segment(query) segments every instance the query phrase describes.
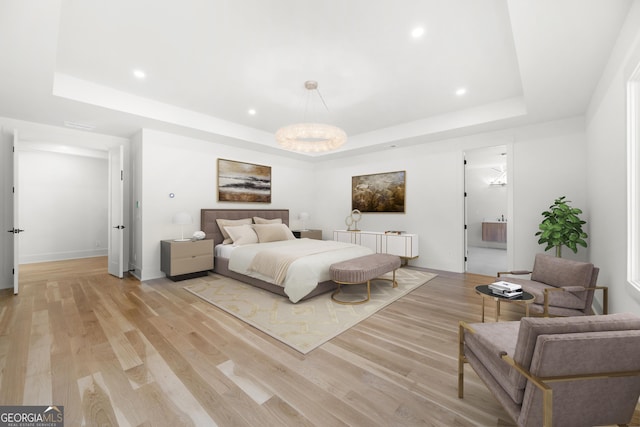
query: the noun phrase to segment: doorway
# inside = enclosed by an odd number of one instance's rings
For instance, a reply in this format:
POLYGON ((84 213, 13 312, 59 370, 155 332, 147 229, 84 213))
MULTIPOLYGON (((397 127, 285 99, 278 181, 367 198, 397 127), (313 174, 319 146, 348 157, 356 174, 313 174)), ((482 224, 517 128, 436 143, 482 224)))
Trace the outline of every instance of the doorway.
POLYGON ((32 144, 22 141, 19 160, 20 197, 18 202, 20 206, 20 227, 26 231, 20 235, 19 263, 23 264, 106 256, 108 233, 107 226, 108 198, 108 160, 105 152, 88 150, 74 151, 68 148, 64 150, 56 150, 53 144, 32 144))
POLYGON ((465 223, 466 227, 465 250, 466 257, 465 270, 470 273, 486 275, 495 277, 498 271, 506 271, 508 266, 507 254, 508 250, 507 227, 508 222, 507 159, 507 145, 500 145, 469 150, 464 152, 465 162, 465 223))

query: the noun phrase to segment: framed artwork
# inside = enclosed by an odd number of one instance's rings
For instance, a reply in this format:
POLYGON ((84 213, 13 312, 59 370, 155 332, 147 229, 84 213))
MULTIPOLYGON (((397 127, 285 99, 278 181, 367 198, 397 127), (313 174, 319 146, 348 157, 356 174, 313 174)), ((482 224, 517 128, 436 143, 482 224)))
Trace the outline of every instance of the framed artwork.
POLYGON ((218 159, 217 168, 218 166, 218 201, 261 203, 271 203, 271 167, 222 159, 218 159))
POLYGON ((361 212, 384 212, 405 213, 405 187, 406 171, 391 172, 358 176, 352 176, 352 210, 357 209, 361 212))

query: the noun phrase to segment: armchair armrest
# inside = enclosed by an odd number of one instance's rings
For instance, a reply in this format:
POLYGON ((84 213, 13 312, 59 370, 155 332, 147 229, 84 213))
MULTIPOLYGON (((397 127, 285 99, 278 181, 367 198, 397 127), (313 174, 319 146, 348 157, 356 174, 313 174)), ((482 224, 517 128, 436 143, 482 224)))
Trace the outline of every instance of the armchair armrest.
POLYGON ((504 274, 517 275, 522 275, 531 274, 532 272, 533 271, 523 270, 514 270, 512 271, 498 272, 497 275, 497 277, 502 277, 500 276, 504 274))
POLYGON ((572 286, 568 287, 548 288, 544 288, 544 306, 543 317, 549 317, 550 315, 548 310, 549 306, 549 293, 557 291, 566 292, 580 292, 592 290, 594 291, 599 290, 603 290, 603 314, 608 314, 608 286, 601 286, 591 287, 587 288, 579 286, 572 286))
POLYGON ((542 409, 543 415, 542 417, 543 427, 552 427, 553 396, 552 389, 540 378, 531 374, 529 371, 520 365, 512 358, 506 354, 504 354, 500 357, 507 363, 530 381, 538 388, 542 391, 542 409))
POLYGON ((553 393, 549 383, 560 382, 577 381, 591 379, 602 379, 624 377, 640 376, 640 371, 635 370, 611 372, 609 371, 602 371, 582 374, 542 377, 534 375, 527 369, 520 365, 511 357, 505 353, 500 356, 503 360, 525 377, 541 391, 543 400, 542 405, 543 416, 542 417, 543 427, 552 427, 553 399, 553 393))

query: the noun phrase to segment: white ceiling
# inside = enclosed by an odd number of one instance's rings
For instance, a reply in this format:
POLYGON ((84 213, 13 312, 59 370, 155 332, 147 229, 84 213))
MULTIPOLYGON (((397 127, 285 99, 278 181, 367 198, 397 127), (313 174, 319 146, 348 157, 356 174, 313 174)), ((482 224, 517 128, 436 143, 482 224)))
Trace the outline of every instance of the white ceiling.
POLYGON ((0 0, 0 116, 63 126, 65 121, 93 125, 96 133, 128 137, 144 126, 266 151, 278 150, 273 135, 279 127, 304 120, 328 122, 344 128, 350 140, 334 157, 446 138, 486 130, 584 114, 632 0, 235 0, 109 0, 0 0), (329 111, 303 88, 305 80, 316 80, 329 111), (423 37, 413 38, 410 32, 419 25, 425 29, 423 37), (143 69, 147 76, 143 81, 133 77, 132 70, 143 69), (455 90, 466 87, 466 96, 455 96, 455 90))

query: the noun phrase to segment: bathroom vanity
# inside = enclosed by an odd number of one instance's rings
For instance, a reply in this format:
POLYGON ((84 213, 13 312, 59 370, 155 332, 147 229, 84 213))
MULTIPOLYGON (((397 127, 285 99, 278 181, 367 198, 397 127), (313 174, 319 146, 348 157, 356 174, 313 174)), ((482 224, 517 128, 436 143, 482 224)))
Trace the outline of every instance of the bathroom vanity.
POLYGON ((495 242, 506 243, 507 227, 507 221, 486 221, 482 223, 482 241, 495 242))

